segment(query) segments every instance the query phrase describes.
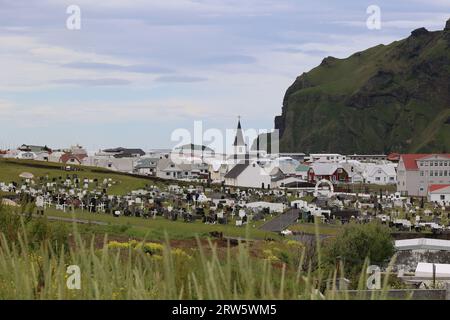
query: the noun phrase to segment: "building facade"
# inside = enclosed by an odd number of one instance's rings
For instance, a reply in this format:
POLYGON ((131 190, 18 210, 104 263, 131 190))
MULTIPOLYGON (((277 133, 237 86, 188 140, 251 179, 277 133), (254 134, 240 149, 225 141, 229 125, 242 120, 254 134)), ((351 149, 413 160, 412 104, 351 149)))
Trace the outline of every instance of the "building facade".
POLYGON ((397 190, 404 195, 411 196, 427 196, 430 185, 439 185, 450 184, 450 154, 401 154, 397 171, 397 190))

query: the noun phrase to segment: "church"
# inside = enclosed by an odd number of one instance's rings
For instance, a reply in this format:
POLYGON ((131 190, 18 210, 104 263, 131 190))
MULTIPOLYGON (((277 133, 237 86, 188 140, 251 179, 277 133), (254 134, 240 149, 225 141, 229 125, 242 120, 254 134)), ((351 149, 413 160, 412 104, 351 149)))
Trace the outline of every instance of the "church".
POLYGON ((233 154, 228 158, 234 162, 234 166, 225 175, 225 185, 237 187, 243 187, 269 189, 271 188, 271 176, 258 164, 256 160, 251 160, 249 156, 249 151, 248 146, 245 142, 240 119, 239 117, 235 138, 233 145, 233 154))

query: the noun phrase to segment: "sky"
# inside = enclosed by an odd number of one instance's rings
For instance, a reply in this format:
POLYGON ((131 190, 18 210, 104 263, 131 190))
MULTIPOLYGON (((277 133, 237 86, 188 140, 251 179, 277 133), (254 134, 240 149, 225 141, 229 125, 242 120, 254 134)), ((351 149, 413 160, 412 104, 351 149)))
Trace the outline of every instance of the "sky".
POLYGON ((240 115, 243 127, 257 130, 272 129, 275 116, 281 113, 283 96, 296 77, 318 65, 327 56, 342 58, 380 43, 387 44, 408 36, 412 30, 423 26, 432 31, 443 29, 446 20, 450 18, 450 0, 320 0, 312 1, 290 0, 62 0, 0 0, 0 148, 12 148, 22 144, 44 144, 56 148, 79 144, 90 150, 116 146, 139 147, 145 149, 174 147, 173 132, 182 129, 193 131, 195 121, 201 121, 204 129, 233 129, 240 115), (370 5, 377 5, 381 11, 380 29, 368 28, 366 22, 370 15, 367 10, 370 5), (67 20, 74 17, 66 8, 75 4, 80 10, 80 28, 74 30, 67 28, 67 20))

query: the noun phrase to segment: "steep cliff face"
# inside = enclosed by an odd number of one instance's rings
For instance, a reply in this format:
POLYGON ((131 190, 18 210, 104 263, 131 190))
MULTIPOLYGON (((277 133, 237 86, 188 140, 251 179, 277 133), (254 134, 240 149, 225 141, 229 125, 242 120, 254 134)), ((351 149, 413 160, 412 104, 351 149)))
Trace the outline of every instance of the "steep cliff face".
POLYGON ((443 31, 430 32, 422 28, 413 31, 409 37, 386 46, 380 45, 355 54, 345 59, 328 57, 323 60, 320 66, 298 77, 287 91, 283 103, 282 115, 275 118, 275 128, 280 130, 280 147, 281 151, 298 152, 382 153, 394 151, 401 152, 450 152, 450 19, 443 31))

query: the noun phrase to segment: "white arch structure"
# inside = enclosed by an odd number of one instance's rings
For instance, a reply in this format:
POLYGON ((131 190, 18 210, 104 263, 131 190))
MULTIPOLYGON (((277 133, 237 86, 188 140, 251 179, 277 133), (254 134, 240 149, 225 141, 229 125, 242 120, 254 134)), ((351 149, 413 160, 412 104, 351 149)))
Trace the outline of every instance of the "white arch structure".
POLYGON ((326 179, 322 179, 316 183, 314 196, 316 196, 317 197, 319 193, 319 187, 323 184, 328 184, 328 185, 330 188, 330 193, 329 195, 330 197, 334 195, 334 187, 333 185, 330 181, 326 179))

